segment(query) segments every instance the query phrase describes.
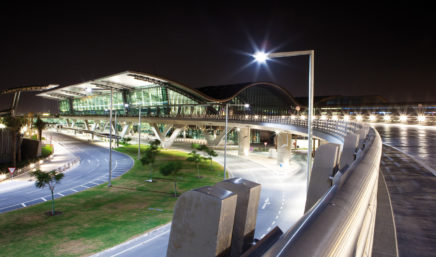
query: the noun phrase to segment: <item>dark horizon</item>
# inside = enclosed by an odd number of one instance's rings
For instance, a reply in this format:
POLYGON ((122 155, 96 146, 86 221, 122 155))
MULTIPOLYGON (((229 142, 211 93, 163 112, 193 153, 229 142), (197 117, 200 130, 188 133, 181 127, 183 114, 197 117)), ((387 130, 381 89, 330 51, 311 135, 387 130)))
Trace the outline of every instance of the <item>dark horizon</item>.
MULTIPOLYGON (((276 1, 249 6, 242 3, 224 4, 212 4, 198 1, 166 7, 152 4, 144 6, 127 5, 113 6, 42 5, 22 7, 8 6, 1 10, 3 38, 1 42, 1 77, 0 90, 38 84, 52 84, 69 85, 128 70, 154 74, 194 88, 215 85, 262 81, 273 82, 284 87, 297 97, 307 96, 307 57, 295 57, 269 63, 269 69, 253 64, 251 55, 258 48, 273 52, 315 49, 315 95, 380 95, 393 102, 436 102, 435 45, 434 27, 436 23, 430 7, 402 1, 392 6, 352 6, 319 4, 305 5, 276 1)), ((18 111, 38 110, 43 111, 53 108, 51 101, 35 98, 26 93, 22 99, 18 111)), ((0 97, 0 109, 8 108, 11 95, 0 97)))

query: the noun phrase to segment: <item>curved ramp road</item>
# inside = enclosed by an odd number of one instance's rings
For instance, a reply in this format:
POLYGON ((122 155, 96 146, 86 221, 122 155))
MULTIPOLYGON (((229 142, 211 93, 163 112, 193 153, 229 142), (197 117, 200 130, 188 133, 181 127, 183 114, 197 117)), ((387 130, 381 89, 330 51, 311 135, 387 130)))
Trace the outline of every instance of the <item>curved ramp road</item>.
POLYGON ((436 131, 433 127, 413 126, 383 125, 377 125, 376 128, 382 137, 385 144, 383 147, 383 154, 381 162, 381 170, 386 181, 391 200, 397 234, 398 249, 400 256, 435 256, 436 248, 436 221, 435 217, 436 209, 436 175, 434 171, 436 168, 436 131))
MULTIPOLYGON (((276 159, 270 159, 264 156, 253 154, 248 158, 244 158, 231 154, 227 154, 227 164, 228 170, 232 177, 241 177, 261 184, 262 188, 258 211, 255 238, 261 238, 272 229, 276 226, 285 231, 297 221, 303 214, 305 201, 306 183, 306 154, 297 154, 293 155, 290 166, 285 168, 280 168, 276 163, 276 159)), ((95 256, 135 256, 152 257, 165 256, 168 244, 170 231, 170 225, 166 225, 158 229, 145 234, 112 248, 94 255, 95 256)), ((213 159, 223 165, 223 155, 221 151, 218 157, 213 159)), ((190 149, 186 148, 187 149, 180 149, 186 151, 190 149)))
MULTIPOLYGON (((76 139, 73 137, 57 133, 47 132, 46 136, 52 136, 53 140, 58 142, 69 152, 73 155, 80 158, 80 164, 65 172, 65 175, 60 184, 56 185, 55 190, 55 198, 57 198, 75 193, 90 188, 108 181, 109 157, 109 149, 94 145, 90 143, 76 139)), ((40 189, 35 187, 34 182, 31 178, 27 177, 27 179, 14 179, 6 182, 0 183, 0 213, 9 211, 46 201, 51 199, 50 191, 46 188, 40 189)), ((128 156, 118 152, 112 151, 112 178, 116 178, 130 169, 133 165, 133 160, 128 156)), ((64 163, 59 163, 60 167, 64 163)))

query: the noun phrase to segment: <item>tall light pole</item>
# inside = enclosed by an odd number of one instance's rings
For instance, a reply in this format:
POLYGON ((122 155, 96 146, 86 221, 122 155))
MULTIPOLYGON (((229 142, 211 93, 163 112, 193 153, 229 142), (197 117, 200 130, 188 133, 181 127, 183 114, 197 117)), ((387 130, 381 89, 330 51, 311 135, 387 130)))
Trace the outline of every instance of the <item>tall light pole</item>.
POLYGON ((109 122, 109 137, 110 141, 109 146, 110 146, 109 157, 109 168, 108 183, 108 187, 111 187, 111 183, 112 169, 111 165, 112 157, 112 117, 113 99, 113 88, 111 88, 110 101, 110 106, 109 115, 110 113, 109 122))
POLYGON ((309 55, 309 69, 308 92, 308 142, 307 165, 307 189, 308 191, 311 172, 312 160, 312 150, 313 146, 312 139, 313 138, 312 131, 313 102, 314 90, 314 50, 307 50, 303 51, 298 51, 284 52, 270 53, 258 52, 253 56, 257 62, 262 63, 266 62, 268 59, 277 58, 298 56, 305 55, 309 55))
POLYGON ((224 181, 226 178, 226 160, 227 146, 228 128, 228 107, 231 106, 243 106, 246 108, 250 107, 249 106, 249 104, 228 104, 228 102, 225 106, 225 137, 224 154, 224 181))
POLYGON ((141 130, 141 112, 142 106, 139 106, 138 124, 138 158, 136 159, 140 160, 140 156, 141 150, 140 152, 141 140, 141 134, 140 136, 141 130))

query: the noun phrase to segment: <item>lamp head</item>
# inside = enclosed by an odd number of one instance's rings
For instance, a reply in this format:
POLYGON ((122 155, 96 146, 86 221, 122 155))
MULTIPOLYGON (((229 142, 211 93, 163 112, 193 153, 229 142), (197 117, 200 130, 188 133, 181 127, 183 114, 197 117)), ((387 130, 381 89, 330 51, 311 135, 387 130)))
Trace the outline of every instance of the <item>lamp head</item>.
POLYGON ((257 52, 253 55, 253 56, 258 63, 265 63, 268 58, 268 54, 264 52, 259 51, 257 52))

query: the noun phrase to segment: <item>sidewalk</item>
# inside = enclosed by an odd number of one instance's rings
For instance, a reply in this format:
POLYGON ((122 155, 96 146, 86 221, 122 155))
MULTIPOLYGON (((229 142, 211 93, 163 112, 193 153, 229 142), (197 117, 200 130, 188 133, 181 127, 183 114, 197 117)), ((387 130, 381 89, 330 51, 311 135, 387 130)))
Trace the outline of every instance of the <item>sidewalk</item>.
POLYGON ((32 179, 29 173, 30 172, 38 169, 42 171, 50 171, 52 170, 67 171, 71 168, 74 167, 80 163, 80 159, 74 155, 68 150, 63 147, 62 143, 52 140, 53 150, 53 154, 48 157, 44 159, 29 165, 21 169, 22 173, 16 175, 14 171, 14 178, 8 178, 0 182, 3 187, 6 182, 15 181, 31 181, 32 179))

